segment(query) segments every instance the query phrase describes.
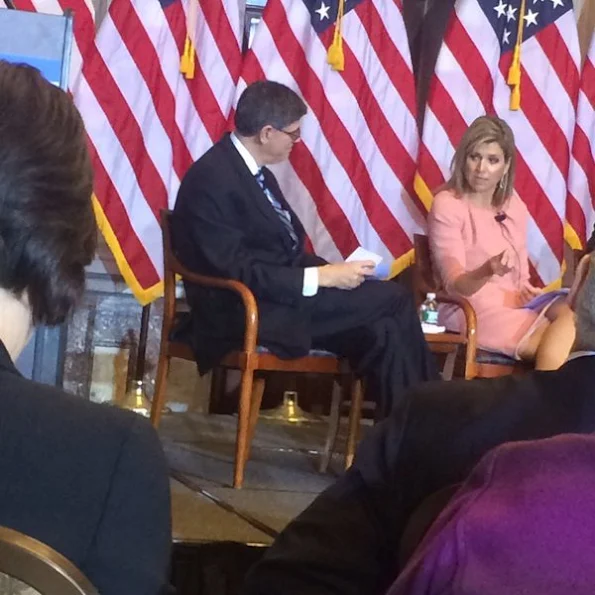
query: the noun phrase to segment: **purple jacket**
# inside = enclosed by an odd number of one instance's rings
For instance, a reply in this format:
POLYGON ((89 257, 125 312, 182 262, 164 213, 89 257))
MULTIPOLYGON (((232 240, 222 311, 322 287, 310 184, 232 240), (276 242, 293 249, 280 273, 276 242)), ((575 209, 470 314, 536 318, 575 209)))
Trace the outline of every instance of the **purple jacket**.
POLYGON ((591 595, 595 590, 595 437, 575 434, 566 434, 544 440, 508 443, 493 449, 480 462, 435 522, 401 575, 389 591, 389 595, 519 595, 591 595))

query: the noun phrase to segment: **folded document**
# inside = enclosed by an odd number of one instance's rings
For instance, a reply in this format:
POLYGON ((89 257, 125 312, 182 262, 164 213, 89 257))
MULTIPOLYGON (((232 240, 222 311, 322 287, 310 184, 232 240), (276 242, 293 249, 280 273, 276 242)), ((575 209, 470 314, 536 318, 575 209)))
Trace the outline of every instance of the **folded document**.
POLYGON ((522 308, 526 309, 530 309, 534 311, 540 311, 557 299, 568 294, 569 290, 568 288, 562 288, 562 289, 546 292, 537 296, 522 306, 522 308))
POLYGON ((358 247, 353 253, 346 258, 346 262, 370 260, 376 264, 373 275, 370 276, 369 279, 384 279, 388 277, 390 272, 390 265, 387 263, 383 263, 383 257, 361 247, 358 247))

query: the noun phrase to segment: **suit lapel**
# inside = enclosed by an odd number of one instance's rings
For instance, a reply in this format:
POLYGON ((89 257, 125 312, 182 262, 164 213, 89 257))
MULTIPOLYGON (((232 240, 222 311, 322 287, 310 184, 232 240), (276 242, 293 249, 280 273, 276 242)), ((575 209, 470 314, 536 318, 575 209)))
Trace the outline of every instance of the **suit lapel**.
POLYGON ((241 156, 233 145, 227 134, 222 141, 222 146, 225 150, 231 164, 239 177, 240 187, 250 195, 250 202, 255 205, 261 214, 269 221, 270 225, 274 226, 287 235, 281 221, 255 178, 251 173, 241 156))
MULTIPOLYGON (((267 220, 272 229, 277 230, 289 253, 294 253, 292 240, 287 230, 256 179, 251 173, 241 156, 233 145, 227 134, 221 141, 221 145, 238 177, 242 189, 248 192, 250 201, 267 220)), ((297 253, 302 251, 305 232, 299 220, 287 203, 279 187, 273 174, 267 168, 263 168, 265 173, 265 178, 269 188, 285 209, 289 210, 298 239, 297 253)))
MULTIPOLYGON (((298 240, 298 244, 296 248, 296 252, 301 252, 303 248, 303 244, 305 231, 299 219, 285 198, 273 173, 267 167, 263 167, 262 170, 265 178, 265 182, 269 190, 281 205, 290 215, 292 224, 298 240)), ((293 243, 286 229, 281 222, 281 227, 283 227, 283 234, 284 240, 290 250, 293 251, 293 243)), ((275 212, 277 219, 279 217, 275 212)))

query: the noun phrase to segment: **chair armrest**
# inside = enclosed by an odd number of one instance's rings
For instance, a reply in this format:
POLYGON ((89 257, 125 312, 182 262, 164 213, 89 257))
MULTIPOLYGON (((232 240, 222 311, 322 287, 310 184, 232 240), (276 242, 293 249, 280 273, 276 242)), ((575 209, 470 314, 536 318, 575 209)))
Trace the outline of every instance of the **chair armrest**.
POLYGON ((466 337, 467 341, 466 350, 466 370, 472 370, 469 377, 474 377, 476 372, 477 334, 477 317, 474 309, 470 302, 464 297, 450 295, 444 292, 437 292, 437 302, 447 303, 455 305, 461 308, 465 317, 466 327, 466 337))
POLYGON ((189 282, 200 286, 216 288, 227 290, 236 293, 241 299, 244 307, 245 315, 245 324, 244 343, 243 350, 246 352, 255 352, 256 348, 258 331, 259 318, 257 302, 251 290, 244 284, 239 281, 228 279, 213 277, 195 273, 186 268, 178 262, 176 262, 176 273, 182 276, 182 278, 189 282))
POLYGON ((477 317, 474 309, 470 302, 466 298, 457 296, 450 295, 444 292, 438 292, 436 298, 438 302, 446 303, 455 305, 459 307, 463 310, 467 328, 467 336, 475 335, 477 331, 477 317))

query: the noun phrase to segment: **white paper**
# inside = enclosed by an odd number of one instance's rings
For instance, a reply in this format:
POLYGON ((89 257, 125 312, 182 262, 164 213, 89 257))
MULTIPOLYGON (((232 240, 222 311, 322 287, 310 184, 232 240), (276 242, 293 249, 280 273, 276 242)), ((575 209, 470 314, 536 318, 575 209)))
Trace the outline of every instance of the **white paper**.
POLYGON ((357 261, 363 261, 368 260, 373 261, 376 266, 384 259, 381 256, 365 249, 360 246, 350 255, 346 258, 346 262, 357 261))

